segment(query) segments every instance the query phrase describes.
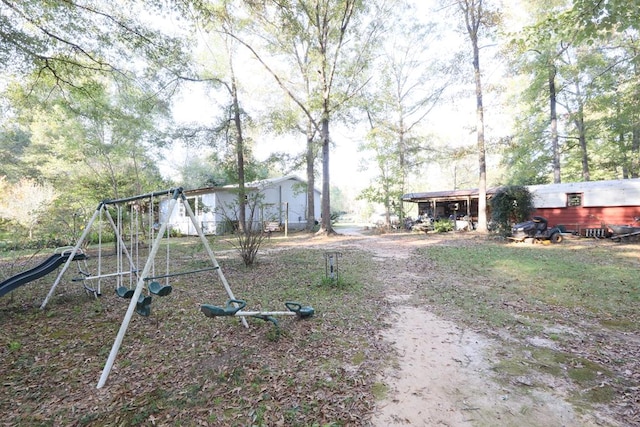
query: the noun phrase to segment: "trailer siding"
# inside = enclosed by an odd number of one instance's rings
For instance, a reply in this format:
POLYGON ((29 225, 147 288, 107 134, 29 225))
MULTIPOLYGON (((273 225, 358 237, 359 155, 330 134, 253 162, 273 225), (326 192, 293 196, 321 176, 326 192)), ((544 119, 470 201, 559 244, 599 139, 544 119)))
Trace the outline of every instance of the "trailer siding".
POLYGON ((635 218, 640 216, 640 206, 628 206, 592 207, 579 206, 575 207, 551 208, 536 208, 534 215, 546 217, 550 226, 564 225, 568 231, 573 231, 584 236, 584 229, 606 228, 606 224, 627 225, 637 225, 635 218))

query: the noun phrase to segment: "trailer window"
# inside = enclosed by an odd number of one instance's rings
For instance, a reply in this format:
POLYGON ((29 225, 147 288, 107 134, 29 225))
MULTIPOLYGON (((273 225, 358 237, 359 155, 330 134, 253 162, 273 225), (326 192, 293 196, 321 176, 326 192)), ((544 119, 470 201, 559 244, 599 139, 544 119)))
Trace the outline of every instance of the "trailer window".
POLYGON ((582 193, 568 193, 567 196, 567 206, 581 206, 582 204, 582 193))

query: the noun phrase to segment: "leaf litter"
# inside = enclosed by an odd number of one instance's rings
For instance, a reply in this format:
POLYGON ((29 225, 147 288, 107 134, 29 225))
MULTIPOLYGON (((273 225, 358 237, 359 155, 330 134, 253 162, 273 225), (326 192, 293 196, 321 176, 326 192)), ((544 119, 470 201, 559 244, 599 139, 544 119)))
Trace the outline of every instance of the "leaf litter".
MULTIPOLYGON (((37 308, 51 283, 45 278, 0 299, 0 369, 3 385, 0 392, 1 425, 92 425, 327 426, 462 425, 638 425, 638 334, 595 330, 593 322, 570 326, 581 333, 563 335, 562 348, 576 357, 606 365, 614 360, 621 373, 607 378, 616 395, 609 403, 587 407, 572 405, 570 397, 576 386, 569 381, 543 373, 512 375, 506 383, 495 368, 521 349, 522 341, 511 326, 496 330, 483 329, 483 324, 469 325, 453 306, 423 299, 420 288, 456 281, 458 274, 437 268, 428 258, 416 258, 416 250, 436 245, 483 245, 495 243, 465 235, 444 236, 399 234, 323 237, 298 236, 287 240, 275 238, 261 250, 256 268, 244 268, 231 252, 218 257, 236 296, 247 296, 248 309, 281 309, 284 300, 296 299, 317 309, 315 317, 301 321, 290 317, 279 320, 280 334, 275 336, 272 323, 252 318, 247 330, 234 318, 208 319, 198 312, 199 303, 223 304, 226 298, 212 273, 174 282, 174 294, 162 300, 154 299, 151 317, 133 317, 106 387, 97 391, 96 384, 124 314, 127 304, 108 291, 98 300, 87 297, 75 282, 62 283, 46 312, 37 308), (340 269, 345 281, 339 286, 324 284, 324 252, 340 250, 340 269)), ((524 301, 513 301, 505 307, 528 315, 537 308, 524 301)), ((558 319, 568 314, 558 310, 558 319)))

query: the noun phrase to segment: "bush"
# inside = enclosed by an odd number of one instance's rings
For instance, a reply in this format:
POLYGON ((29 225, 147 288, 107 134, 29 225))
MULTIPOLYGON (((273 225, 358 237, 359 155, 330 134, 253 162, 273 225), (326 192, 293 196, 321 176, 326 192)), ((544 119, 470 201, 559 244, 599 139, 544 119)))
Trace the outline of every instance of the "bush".
POLYGON ((495 226, 495 230, 499 235, 508 236, 511 234, 511 228, 513 224, 528 220, 531 214, 534 210, 533 197, 527 188, 523 186, 508 186, 500 189, 493 197, 490 202, 491 208, 491 219, 495 226))
POLYGON ((453 223, 451 220, 445 219, 436 220, 433 226, 435 231, 440 233, 452 231, 453 229, 453 223))

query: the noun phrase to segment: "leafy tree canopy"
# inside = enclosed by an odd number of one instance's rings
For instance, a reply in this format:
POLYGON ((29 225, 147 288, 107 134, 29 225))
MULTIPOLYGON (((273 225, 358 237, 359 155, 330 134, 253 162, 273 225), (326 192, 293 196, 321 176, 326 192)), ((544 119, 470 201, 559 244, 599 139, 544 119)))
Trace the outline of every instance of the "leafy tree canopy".
MULTIPOLYGON (((84 77, 98 73, 115 73, 131 76, 141 76, 157 66, 165 70, 175 69, 180 62, 183 43, 178 35, 168 36, 162 26, 163 3, 152 0, 125 0, 114 2, 95 0, 76 2, 69 0, 1 0, 0 15, 0 70, 8 74, 52 76, 56 84, 66 86, 80 86, 84 77)), ((175 14, 171 14, 172 19, 177 19, 175 14)))

